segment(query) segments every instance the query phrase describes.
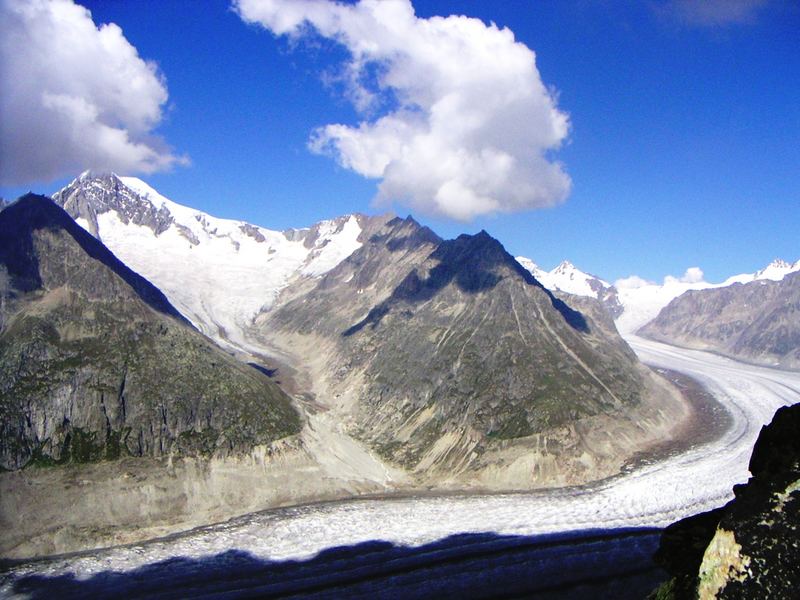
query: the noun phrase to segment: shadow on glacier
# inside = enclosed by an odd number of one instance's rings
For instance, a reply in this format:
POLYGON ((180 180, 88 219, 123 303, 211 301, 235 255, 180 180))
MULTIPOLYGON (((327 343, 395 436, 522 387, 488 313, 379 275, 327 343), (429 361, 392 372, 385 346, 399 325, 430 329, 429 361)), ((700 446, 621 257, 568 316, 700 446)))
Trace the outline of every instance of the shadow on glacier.
POLYGON ((236 549, 198 559, 177 557, 126 572, 101 572, 84 581, 71 574, 52 577, 37 575, 27 576, 14 582, 12 592, 32 598, 186 598, 197 597, 254 598, 475 598, 643 598, 667 576, 651 558, 658 546, 660 529, 622 529, 618 530, 589 530, 566 535, 522 536, 481 533, 457 534, 423 546, 409 547, 378 540, 327 549, 307 560, 268 561, 236 549))

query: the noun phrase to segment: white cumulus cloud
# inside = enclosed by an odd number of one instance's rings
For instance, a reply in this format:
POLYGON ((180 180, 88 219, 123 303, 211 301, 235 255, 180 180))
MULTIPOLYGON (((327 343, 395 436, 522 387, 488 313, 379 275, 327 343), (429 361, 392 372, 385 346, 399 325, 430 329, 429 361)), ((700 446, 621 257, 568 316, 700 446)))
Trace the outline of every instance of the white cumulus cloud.
POLYGON ((614 282, 615 287, 620 290, 637 289, 655 285, 654 282, 647 280, 636 275, 632 275, 628 277, 619 279, 614 282))
POLYGON ((664 283, 665 285, 677 283, 685 283, 692 284, 704 282, 704 272, 698 267, 689 267, 681 277, 677 277, 668 275, 664 278, 664 283))
MULTIPOLYGON (((704 273, 700 267, 688 267, 682 276, 678 277, 671 275, 666 275, 663 280, 663 286, 675 286, 679 284, 705 284, 704 273)), ((652 281, 647 280, 636 275, 632 275, 626 278, 618 279, 614 284, 619 290, 631 290, 660 285, 652 281)))
POLYGON ((565 199, 572 184, 562 165, 550 156, 568 137, 569 117, 557 107, 555 93, 542 82, 532 50, 516 40, 511 30, 462 16, 418 18, 409 0, 365 0, 352 4, 320 0, 235 0, 236 10, 245 21, 259 24, 275 34, 295 38, 315 34, 342 44, 350 54, 341 76, 347 88, 347 96, 365 119, 356 125, 335 123, 322 126, 312 133, 308 146, 314 151, 334 157, 342 166, 369 178, 380 179, 377 203, 401 202, 418 211, 467 221, 480 214, 518 211, 554 205, 565 199))
POLYGON ((70 0, 0 0, 0 184, 17 185, 72 175, 86 168, 148 173, 166 169, 177 163, 185 163, 186 159, 175 155, 152 131, 159 124, 168 95, 165 82, 154 64, 143 61, 116 24, 95 25, 89 11, 70 0))

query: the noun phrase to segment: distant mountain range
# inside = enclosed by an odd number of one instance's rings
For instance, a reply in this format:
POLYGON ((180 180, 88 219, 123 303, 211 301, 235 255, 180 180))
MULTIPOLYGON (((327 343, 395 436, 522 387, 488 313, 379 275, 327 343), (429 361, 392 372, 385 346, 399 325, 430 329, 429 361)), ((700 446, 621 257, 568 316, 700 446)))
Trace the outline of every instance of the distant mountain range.
POLYGON ((792 369, 800 369, 800 273, 793 269, 794 265, 774 263, 767 270, 758 273, 749 283, 736 282, 725 286, 689 291, 674 299, 651 321, 639 330, 640 335, 656 340, 687 347, 713 351, 750 362, 792 369))
POLYGON ((721 283, 715 284, 700 280, 696 281, 667 277, 662 284, 639 280, 632 282, 628 280, 618 290, 620 301, 624 307, 624 311, 616 321, 618 329, 624 333, 633 333, 654 319, 664 307, 674 299, 689 291, 730 287, 736 283, 746 283, 755 281, 778 280, 789 274, 800 270, 800 261, 791 264, 777 258, 764 268, 754 273, 749 273, 732 276, 721 283))
POLYGON ((669 276, 662 284, 640 280, 625 282, 626 286, 618 287, 603 280, 596 276, 585 273, 568 261, 564 261, 551 271, 545 271, 528 258, 517 257, 518 262, 528 270, 548 289, 599 300, 614 319, 618 330, 624 334, 633 333, 657 317, 660 311, 673 300, 688 292, 698 290, 728 288, 736 284, 744 284, 756 281, 780 281, 788 275, 800 271, 800 259, 793 264, 778 258, 757 272, 735 275, 718 284, 701 281, 688 281, 669 276))

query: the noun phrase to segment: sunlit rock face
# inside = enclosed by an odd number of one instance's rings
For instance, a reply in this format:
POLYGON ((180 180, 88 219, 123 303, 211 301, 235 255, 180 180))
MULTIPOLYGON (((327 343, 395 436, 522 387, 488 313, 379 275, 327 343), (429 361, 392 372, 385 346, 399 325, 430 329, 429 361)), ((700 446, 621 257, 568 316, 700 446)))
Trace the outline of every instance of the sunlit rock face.
MULTIPOLYGON (((688 291, 670 302, 655 319, 639 330, 639 334, 654 340, 687 347, 713 351, 750 362, 791 369, 800 369, 800 272, 789 272, 779 280, 763 279, 711 289, 688 291)), ((794 268, 788 264, 786 269, 794 268)))

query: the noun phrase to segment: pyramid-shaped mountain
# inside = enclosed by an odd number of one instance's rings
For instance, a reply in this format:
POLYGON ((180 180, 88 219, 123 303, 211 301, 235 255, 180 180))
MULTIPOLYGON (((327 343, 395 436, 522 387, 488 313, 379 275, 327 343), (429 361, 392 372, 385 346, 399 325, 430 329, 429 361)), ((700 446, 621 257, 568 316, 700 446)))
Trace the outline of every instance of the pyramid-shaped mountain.
POLYGON ((653 398, 668 396, 612 328, 576 310, 547 290, 485 231, 445 241, 411 219, 374 220, 361 236, 362 246, 320 279, 306 282, 287 293, 279 307, 265 312, 256 322, 264 340, 270 340, 302 370, 304 361, 317 394, 351 426, 351 431, 385 459, 423 477, 442 477, 484 485, 530 487, 538 482, 579 481, 616 467, 631 448, 663 433, 668 424, 655 416, 653 398), (638 419, 647 413, 652 417, 644 427, 638 419))

